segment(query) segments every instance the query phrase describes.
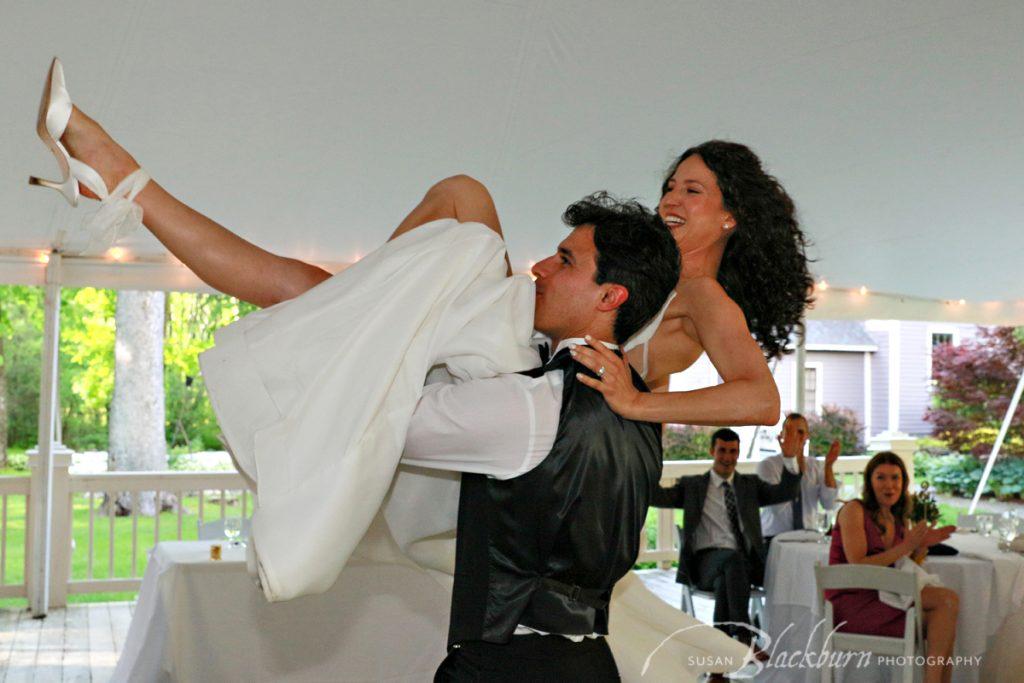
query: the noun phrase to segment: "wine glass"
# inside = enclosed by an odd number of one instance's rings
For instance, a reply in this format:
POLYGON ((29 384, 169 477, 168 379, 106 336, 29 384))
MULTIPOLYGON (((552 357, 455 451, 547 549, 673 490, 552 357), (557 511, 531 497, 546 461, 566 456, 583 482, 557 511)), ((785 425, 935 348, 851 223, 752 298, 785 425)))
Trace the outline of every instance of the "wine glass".
POLYGON ((241 535, 242 527, 242 521, 241 517, 226 517, 224 520, 224 534, 228 541, 230 546, 235 547, 240 546, 243 544, 236 539, 241 535))
POLYGON ((1004 512, 999 518, 997 522, 997 528, 999 535, 1006 550, 1009 550, 1012 543, 1020 533, 1019 520, 1013 512, 1004 512))
POLYGON ((986 537, 990 536, 993 529, 993 524, 994 520, 992 514, 978 514, 976 517, 976 521, 978 532, 982 535, 986 537))
POLYGON ((827 510, 817 510, 815 513, 815 529, 821 533, 821 538, 817 541, 820 543, 824 543, 831 528, 831 513, 827 510))

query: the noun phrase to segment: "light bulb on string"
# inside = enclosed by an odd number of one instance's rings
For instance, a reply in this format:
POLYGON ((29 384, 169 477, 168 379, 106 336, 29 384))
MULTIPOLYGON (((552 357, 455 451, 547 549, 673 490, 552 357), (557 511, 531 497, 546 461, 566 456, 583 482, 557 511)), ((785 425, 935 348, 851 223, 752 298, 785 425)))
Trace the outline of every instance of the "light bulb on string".
POLYGON ((40 252, 36 259, 39 263, 44 264, 48 264, 50 260, 50 255, 46 252, 40 252))
POLYGON ((829 289, 829 285, 826 280, 822 279, 821 281, 817 283, 816 287, 818 291, 826 291, 829 289))
POLYGON ((862 285, 858 290, 860 295, 865 297, 868 293, 868 289, 867 287, 862 285))
POLYGON ((107 251, 109 257, 115 261, 119 262, 125 259, 127 253, 123 248, 119 247, 113 247, 107 251))

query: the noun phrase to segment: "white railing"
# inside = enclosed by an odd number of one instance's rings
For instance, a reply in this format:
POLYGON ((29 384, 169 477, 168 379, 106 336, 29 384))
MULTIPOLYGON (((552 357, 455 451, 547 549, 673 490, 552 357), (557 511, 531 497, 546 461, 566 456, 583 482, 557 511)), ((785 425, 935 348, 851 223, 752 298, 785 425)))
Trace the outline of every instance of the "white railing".
MULTIPOLYGON (((185 520, 195 525, 229 516, 227 507, 237 505, 230 516, 247 516, 251 513, 252 498, 241 475, 234 471, 196 472, 121 472, 69 475, 70 453, 56 455, 53 463, 50 604, 56 608, 66 604, 67 594, 138 591, 148 552, 156 542, 194 537, 191 527, 186 534, 185 520), (136 504, 128 518, 116 517, 114 505, 102 506, 106 499, 123 492, 135 494, 152 492, 158 502, 164 492, 178 497, 178 510, 149 517, 141 515, 136 504), (130 564, 124 566, 125 544, 130 548, 130 564), (185 508, 195 505, 195 515, 185 508), (144 534, 139 526, 152 527, 144 534), (126 539, 125 527, 131 528, 126 539), (104 563, 106 572, 98 571, 104 563), (105 554, 104 562, 97 561, 105 554)), ((24 569, 21 582, 9 583, 10 518, 18 512, 28 528, 30 477, 0 477, 0 597, 23 597, 28 595, 24 569)), ((644 529, 638 562, 657 562, 660 567, 668 567, 678 556, 675 510, 657 510, 652 534, 644 529)), ((834 468, 840 487, 852 484, 858 492, 868 456, 841 457, 834 468)), ((712 460, 666 461, 661 484, 668 487, 680 476, 704 474, 711 466, 712 460)), ((740 461, 736 470, 753 474, 757 461, 740 461)), ((21 541, 24 558, 31 556, 28 532, 21 541)), ((912 469, 912 456, 900 452, 908 466, 912 469)))
POLYGON ((22 476, 0 476, 0 598, 27 597, 27 560, 29 553, 27 527, 29 504, 30 478, 22 476), (21 582, 12 582, 8 580, 11 574, 8 567, 8 559, 12 554, 10 529, 13 525, 9 523, 16 517, 23 521, 21 539, 18 548, 22 552, 21 582))
MULTIPOLYGON (((641 549, 637 562, 657 562, 661 568, 669 568, 672 562, 678 559, 678 538, 675 519, 676 511, 672 509, 658 509, 654 524, 654 533, 646 526, 641 536, 641 549), (653 544, 649 541, 653 536, 653 544)), ((859 496, 864 468, 871 456, 848 456, 839 458, 833 469, 840 491, 846 485, 852 485, 859 496)), ((713 460, 665 461, 661 486, 671 486, 678 477, 692 475, 702 475, 711 468, 713 460)), ((755 473, 758 461, 741 460, 737 464, 737 472, 751 474, 755 473)), ((908 467, 912 467, 912 458, 908 467)))
MULTIPOLYGON (((84 578, 74 578, 73 564, 64 565, 69 569, 64 575, 65 593, 87 593, 137 590, 141 583, 140 558, 159 541, 180 540, 186 537, 184 522, 187 516, 190 522, 200 526, 208 520, 206 507, 211 501, 216 503, 212 519, 222 519, 228 515, 227 505, 238 506, 231 516, 248 516, 251 508, 251 496, 240 474, 232 471, 191 472, 163 471, 159 472, 116 472, 69 476, 69 495, 71 507, 85 505, 87 512, 83 528, 76 528, 73 515, 66 531, 58 529, 55 518, 54 540, 86 537, 84 548, 75 543, 71 558, 72 564, 79 555, 84 556, 86 569, 84 578), (177 510, 147 518, 146 526, 152 525, 152 533, 140 539, 140 505, 133 503, 130 517, 130 563, 126 573, 115 570, 118 534, 113 498, 121 493, 139 494, 150 493, 154 495, 154 505, 159 505, 164 493, 176 496, 177 510), (98 533, 106 546, 106 578, 96 578, 98 533), (187 497, 195 496, 196 515, 186 514, 187 497), (170 534, 161 529, 162 517, 171 516, 173 526, 170 534), (103 509, 103 502, 108 499, 109 503, 103 509)), ((57 590, 51 589, 54 605, 61 596, 57 590)))

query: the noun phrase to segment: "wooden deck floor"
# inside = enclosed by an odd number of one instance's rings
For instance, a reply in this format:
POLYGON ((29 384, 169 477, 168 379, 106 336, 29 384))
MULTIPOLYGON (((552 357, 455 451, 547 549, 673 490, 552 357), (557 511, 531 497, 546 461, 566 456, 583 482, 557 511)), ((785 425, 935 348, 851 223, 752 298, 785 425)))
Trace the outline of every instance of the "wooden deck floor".
POLYGON ((0 682, 101 682, 109 680, 124 642, 135 603, 125 602, 70 605, 66 608, 52 610, 45 619, 33 619, 28 610, 0 609, 0 682))
MULTIPOLYGON (((19 682, 104 682, 110 679, 124 643, 135 604, 131 602, 77 604, 61 609, 53 609, 45 619, 32 619, 29 610, 0 609, 0 683, 19 682)), ((677 607, 680 601, 680 586, 674 582, 675 570, 644 570, 637 573, 645 584, 665 601, 677 607)), ((714 603, 698 597, 694 601, 698 619, 711 621, 714 603)))

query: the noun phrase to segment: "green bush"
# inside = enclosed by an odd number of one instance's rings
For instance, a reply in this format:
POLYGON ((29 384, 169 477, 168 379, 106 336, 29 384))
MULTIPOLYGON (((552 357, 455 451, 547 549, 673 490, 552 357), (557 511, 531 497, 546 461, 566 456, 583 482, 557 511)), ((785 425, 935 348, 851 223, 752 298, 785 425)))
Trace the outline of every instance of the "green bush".
POLYGON ((863 427, 852 410, 832 405, 824 405, 820 416, 812 414, 808 416, 808 425, 810 433, 810 453, 824 455, 829 451, 832 441, 839 439, 841 447, 841 453, 845 455, 861 454, 864 449, 862 442, 863 427))
MULTIPOLYGON (((964 496, 973 496, 984 470, 984 463, 973 456, 964 454, 953 454, 942 456, 930 456, 925 452, 919 452, 914 456, 915 476, 918 484, 928 481, 938 492, 964 496)), ((1019 498, 1024 491, 1024 458, 1010 456, 1001 458, 995 463, 983 494, 992 494, 1002 499, 1019 498)))
POLYGON ((674 425, 665 427, 663 434, 663 456, 665 460, 689 460, 710 459, 711 434, 716 430, 709 427, 701 427, 686 425, 674 425))

